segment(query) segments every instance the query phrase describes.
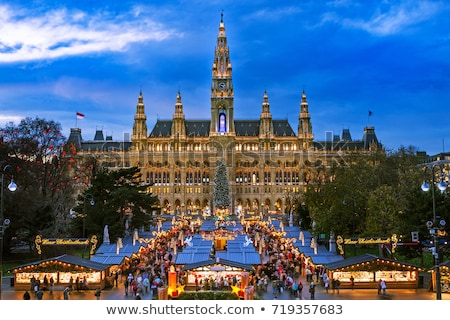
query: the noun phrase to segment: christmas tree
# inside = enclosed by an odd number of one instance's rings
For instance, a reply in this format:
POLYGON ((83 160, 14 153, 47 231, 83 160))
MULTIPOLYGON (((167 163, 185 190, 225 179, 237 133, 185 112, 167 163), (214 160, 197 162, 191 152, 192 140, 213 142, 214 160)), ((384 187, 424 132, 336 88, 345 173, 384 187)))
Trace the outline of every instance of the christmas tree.
POLYGON ((217 166, 215 175, 214 180, 213 203, 216 214, 228 213, 228 209, 231 203, 230 198, 230 189, 228 180, 227 169, 226 164, 224 159, 220 159, 217 166))

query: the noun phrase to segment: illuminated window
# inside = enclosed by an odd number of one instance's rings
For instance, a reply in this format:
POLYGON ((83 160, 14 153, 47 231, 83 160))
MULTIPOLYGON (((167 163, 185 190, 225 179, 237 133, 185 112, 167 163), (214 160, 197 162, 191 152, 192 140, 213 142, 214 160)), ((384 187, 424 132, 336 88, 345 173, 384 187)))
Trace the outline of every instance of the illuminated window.
POLYGON ((225 133, 226 131, 226 114, 223 112, 222 111, 219 115, 219 130, 217 130, 221 133, 225 133))

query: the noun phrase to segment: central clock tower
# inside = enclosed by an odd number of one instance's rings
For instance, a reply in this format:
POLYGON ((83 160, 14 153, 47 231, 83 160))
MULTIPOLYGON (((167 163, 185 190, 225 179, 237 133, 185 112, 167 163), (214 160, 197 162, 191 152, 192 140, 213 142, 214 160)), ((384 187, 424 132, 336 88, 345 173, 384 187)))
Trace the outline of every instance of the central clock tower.
POLYGON ((234 136, 235 134, 234 121, 234 91, 232 81, 232 69, 229 54, 229 49, 227 45, 227 41, 223 19, 223 12, 221 18, 215 51, 215 55, 212 70, 211 101, 211 116, 210 135, 221 135, 234 136))

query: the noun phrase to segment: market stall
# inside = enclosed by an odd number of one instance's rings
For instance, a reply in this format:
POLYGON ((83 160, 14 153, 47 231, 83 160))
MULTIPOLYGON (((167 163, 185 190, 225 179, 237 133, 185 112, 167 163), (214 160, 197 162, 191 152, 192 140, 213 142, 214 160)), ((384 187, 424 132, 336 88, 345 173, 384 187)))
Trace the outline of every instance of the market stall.
POLYGON ((354 288, 376 288, 379 280, 384 280, 390 289, 401 288, 418 288, 419 282, 419 272, 424 270, 421 267, 389 258, 380 257, 370 254, 367 254, 359 256, 353 257, 325 265, 328 278, 331 279, 339 280, 342 288, 348 288, 352 287, 352 278, 353 280, 354 288))
MULTIPOLYGON (((439 263, 440 278, 441 288, 441 292, 450 292, 450 260, 447 260, 440 264, 439 263)), ((436 267, 434 267, 430 270, 432 274, 431 280, 432 282, 431 284, 431 288, 432 290, 436 290, 436 267)))
POLYGON ((218 289, 230 289, 233 282, 240 282, 243 272, 250 272, 254 271, 253 266, 232 261, 221 259, 218 261, 212 259, 203 261, 191 264, 184 265, 182 269, 185 277, 184 282, 188 286, 195 287, 196 283, 201 283, 201 286, 205 289, 209 289, 213 288, 218 289))
POLYGON ((53 279, 55 289, 62 288, 72 285, 74 289, 77 284, 81 284, 83 289, 105 288, 105 279, 109 272, 109 265, 104 264, 65 254, 61 256, 46 259, 17 266, 10 271, 14 271, 14 285, 16 289, 31 289, 31 285, 32 281, 38 281, 42 285, 44 289, 49 289, 50 279, 53 279))

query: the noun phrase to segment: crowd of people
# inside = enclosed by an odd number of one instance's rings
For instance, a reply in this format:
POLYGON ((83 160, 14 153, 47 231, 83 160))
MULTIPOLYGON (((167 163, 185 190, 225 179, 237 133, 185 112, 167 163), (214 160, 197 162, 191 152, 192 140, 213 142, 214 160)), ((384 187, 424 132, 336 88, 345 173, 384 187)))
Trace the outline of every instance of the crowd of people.
MULTIPOLYGON (((273 225, 261 221, 243 222, 247 234, 255 243, 255 239, 263 239, 264 245, 262 252, 262 263, 249 275, 248 284, 258 290, 266 291, 270 283, 276 298, 286 289, 293 297, 302 297, 303 285, 315 285, 314 280, 319 283, 323 270, 312 264, 289 240, 282 237, 275 229, 273 225), (307 273, 307 284, 303 284, 300 275, 307 273)), ((119 272, 128 275, 123 281, 126 296, 131 295, 139 298, 148 293, 157 294, 157 288, 167 284, 169 266, 174 265, 174 251, 179 252, 183 250, 184 246, 181 235, 188 236, 200 231, 191 227, 188 220, 185 224, 178 224, 159 236, 143 250, 139 252, 139 257, 119 272)), ((195 289, 222 290, 229 290, 231 286, 239 285, 241 280, 239 276, 221 277, 214 278, 210 276, 210 278, 201 279, 195 278, 195 289)), ((176 268, 179 285, 185 284, 186 274, 180 268, 176 268)))

